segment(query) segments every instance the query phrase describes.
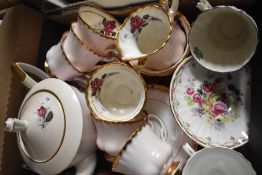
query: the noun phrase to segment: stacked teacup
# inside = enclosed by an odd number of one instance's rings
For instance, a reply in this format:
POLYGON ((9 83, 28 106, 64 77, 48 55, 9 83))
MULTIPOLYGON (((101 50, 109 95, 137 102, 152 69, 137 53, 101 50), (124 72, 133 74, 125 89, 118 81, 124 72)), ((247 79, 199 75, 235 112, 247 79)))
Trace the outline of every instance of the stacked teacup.
POLYGON ((97 8, 89 6, 79 8, 79 13, 78 20, 72 23, 71 26, 70 31, 65 33, 62 37, 61 41, 47 52, 45 66, 46 69, 49 74, 63 80, 71 80, 78 76, 90 73, 97 67, 99 63, 106 62, 117 61, 117 59, 112 57, 110 53, 114 44, 118 30, 119 30, 120 24, 114 17, 97 8))

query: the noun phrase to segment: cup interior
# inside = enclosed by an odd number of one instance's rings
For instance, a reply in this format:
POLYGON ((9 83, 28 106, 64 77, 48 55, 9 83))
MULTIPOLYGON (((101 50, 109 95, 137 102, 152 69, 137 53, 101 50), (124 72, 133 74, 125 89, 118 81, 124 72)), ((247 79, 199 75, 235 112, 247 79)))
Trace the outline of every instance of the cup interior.
POLYGON ((172 31, 171 23, 169 18, 166 12, 162 8, 155 6, 147 6, 147 7, 140 9, 133 13, 132 13, 130 17, 126 19, 119 32, 118 39, 118 47, 120 50, 123 59, 128 58, 135 58, 144 56, 155 52, 162 47, 163 47, 169 38, 172 31))
POLYGON ((116 37, 117 32, 120 26, 119 22, 114 18, 110 15, 103 11, 97 8, 89 6, 84 6, 79 9, 79 16, 84 22, 86 24, 90 27, 96 32, 97 32, 106 36, 113 37, 113 38, 116 37))
POLYGON ((92 76, 88 90, 88 98, 90 106, 92 110, 96 115, 99 119, 111 121, 128 121, 136 117, 140 112, 144 104, 145 100, 145 88, 143 79, 131 68, 124 64, 118 63, 112 63, 97 70, 92 76))
POLYGON ((257 28, 255 23, 253 19, 243 11, 239 10, 234 7, 223 6, 219 6, 206 11, 199 15, 192 27, 192 29, 189 34, 189 41, 190 49, 194 57, 205 67, 212 70, 220 72, 227 72, 239 69, 250 60, 254 53, 256 48, 257 42, 257 28))
POLYGON ((221 148, 207 148, 195 153, 189 160, 184 168, 183 173, 183 175, 188 175, 192 174, 197 175, 231 175, 235 174, 240 175, 254 175, 256 174, 253 169, 250 163, 241 155, 235 151, 229 149, 221 148))

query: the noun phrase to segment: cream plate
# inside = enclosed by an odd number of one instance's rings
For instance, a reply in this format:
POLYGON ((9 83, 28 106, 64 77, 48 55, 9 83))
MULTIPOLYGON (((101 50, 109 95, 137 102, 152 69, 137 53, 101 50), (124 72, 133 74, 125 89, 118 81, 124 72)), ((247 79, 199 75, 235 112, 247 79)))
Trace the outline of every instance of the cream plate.
POLYGON ((87 96, 89 104, 90 109, 97 119, 108 121, 116 121, 114 122, 128 121, 134 119, 141 111, 145 101, 145 92, 146 90, 145 83, 142 77, 133 70, 132 68, 125 64, 121 63, 110 63, 97 70, 91 77, 87 92, 87 96))
POLYGON ((173 114, 179 125, 191 138, 204 147, 210 147, 214 146, 232 148, 238 147, 248 142, 248 126, 250 111, 250 83, 251 85, 250 75, 246 66, 238 71, 230 73, 218 73, 210 71, 203 67, 190 57, 188 57, 177 69, 172 78, 170 88, 170 100, 173 114))
MULTIPOLYGON (((176 161, 180 161, 179 167, 177 168, 182 169, 186 162, 189 157, 186 152, 182 148, 185 143, 189 143, 192 147, 194 145, 193 141, 182 131, 174 118, 170 107, 169 98, 168 88, 163 86, 155 85, 148 85, 147 95, 147 99, 145 105, 145 109, 149 115, 150 114, 154 114, 161 122, 164 127, 162 129, 162 133, 164 133, 162 138, 170 144, 173 150, 173 160, 176 161)), ((159 126, 159 122, 156 122, 150 118, 150 115, 149 116, 149 122, 155 134, 156 134, 161 137, 159 133, 161 133, 160 130, 161 126, 159 126)))

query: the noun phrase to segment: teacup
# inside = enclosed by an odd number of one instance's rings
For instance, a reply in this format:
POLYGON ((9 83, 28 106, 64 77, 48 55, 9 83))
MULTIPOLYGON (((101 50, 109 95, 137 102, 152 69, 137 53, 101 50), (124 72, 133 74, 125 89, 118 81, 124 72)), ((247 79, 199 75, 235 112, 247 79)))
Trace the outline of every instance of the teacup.
POLYGON ((75 65, 71 63, 62 46, 63 43, 66 36, 67 36, 67 32, 66 34, 64 34, 61 40, 58 44, 51 47, 48 51, 46 55, 45 68, 47 73, 48 72, 52 77, 56 77, 62 80, 70 80, 85 73, 86 72, 81 72, 75 65))
POLYGON ((186 164, 183 170, 183 175, 223 175, 256 175, 256 173, 251 164, 244 156, 237 152, 233 150, 225 148, 217 147, 205 148, 197 152, 191 148, 187 143, 183 147, 186 152, 191 156, 190 158, 186 164))
POLYGON ((90 72, 94 70, 97 66, 97 65, 100 61, 109 62, 112 60, 116 60, 114 58, 110 59, 109 57, 104 57, 101 55, 96 54, 91 48, 90 50, 90 45, 85 44, 81 39, 81 37, 78 23, 74 22, 71 24, 71 28, 67 36, 62 43, 63 48, 65 53, 67 54, 68 58, 70 61, 79 71, 84 72, 90 72))
POLYGON ((137 129, 130 138, 125 145, 115 160, 112 166, 112 171, 118 172, 129 175, 133 174, 138 175, 146 175, 161 174, 159 175, 168 174, 174 174, 177 170, 178 162, 173 162, 172 158, 172 149, 170 145, 162 140, 154 133, 149 125, 145 125, 137 129))
MULTIPOLYGON (((174 47, 171 49, 174 49, 174 54, 171 58, 165 59, 166 60, 161 59, 161 64, 158 63, 157 61, 155 65, 154 62, 148 62, 143 68, 141 72, 143 74, 150 76, 167 76, 174 72, 174 71, 182 61, 186 58, 189 53, 189 46, 187 41, 188 37, 187 36, 190 29, 190 24, 186 17, 181 13, 182 12, 177 11, 175 17, 173 18, 175 18, 173 26, 173 31, 175 36, 174 39, 174 47), (168 67, 165 69, 160 68, 164 65, 167 65, 164 67, 168 67), (157 69, 163 69, 161 70, 155 70, 157 69)), ((129 62, 136 70, 137 68, 137 61, 131 61, 129 62)))
POLYGON ((108 121, 100 120, 94 117, 93 118, 94 123, 96 127, 97 135, 96 143, 98 148, 101 150, 105 151, 107 157, 110 157, 112 161, 117 155, 135 130, 140 127, 146 123, 148 118, 146 114, 142 113, 134 120, 123 122, 112 122, 108 121))
POLYGON ((174 49, 171 48, 174 47, 174 42, 175 32, 173 32, 173 26, 174 14, 176 11, 178 5, 178 1, 174 0, 173 2, 175 7, 167 13, 165 9, 157 5, 149 5, 139 9, 131 14, 124 22, 121 26, 118 34, 117 39, 116 47, 120 56, 123 61, 138 61, 138 65, 146 66, 149 65, 158 65, 153 68, 156 70, 161 70, 165 69, 169 67, 176 62, 180 58, 170 61, 170 60, 174 54, 174 49))
POLYGON ((196 6, 202 11, 203 11, 197 18, 193 24, 190 32, 189 33, 189 42, 190 50, 193 56, 200 64, 208 69, 219 72, 228 72, 237 70, 244 66, 247 62, 248 63, 254 54, 258 43, 258 29, 256 24, 252 17, 242 10, 237 8, 233 6, 217 6, 212 8, 207 0, 200 0, 196 6))
POLYGON ((109 63, 97 69, 91 76, 87 90, 86 97, 90 109, 95 117, 98 119, 106 121, 120 122, 133 120, 141 111, 144 105, 146 96, 146 86, 144 81, 142 77, 138 74, 132 68, 126 64, 122 63, 109 63))
POLYGON ((78 22, 79 28, 79 32, 84 43, 85 43, 96 53, 101 56, 107 56, 109 52, 114 46, 115 41, 117 34, 119 30, 120 24, 114 17, 100 9, 96 7, 88 6, 84 6, 79 9, 78 14, 79 14, 77 24, 78 22))

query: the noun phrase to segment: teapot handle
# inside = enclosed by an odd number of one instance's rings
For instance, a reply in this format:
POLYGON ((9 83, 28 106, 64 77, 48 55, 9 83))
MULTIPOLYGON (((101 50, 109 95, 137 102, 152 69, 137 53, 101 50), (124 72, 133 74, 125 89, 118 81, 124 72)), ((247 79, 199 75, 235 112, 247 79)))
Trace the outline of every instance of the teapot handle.
POLYGON ((30 89, 31 88, 36 84, 36 81, 31 78, 26 72, 30 73, 36 76, 41 79, 45 79, 50 77, 43 71, 36 67, 29 64, 18 62, 13 64, 12 65, 12 69, 14 72, 25 86, 30 89))

